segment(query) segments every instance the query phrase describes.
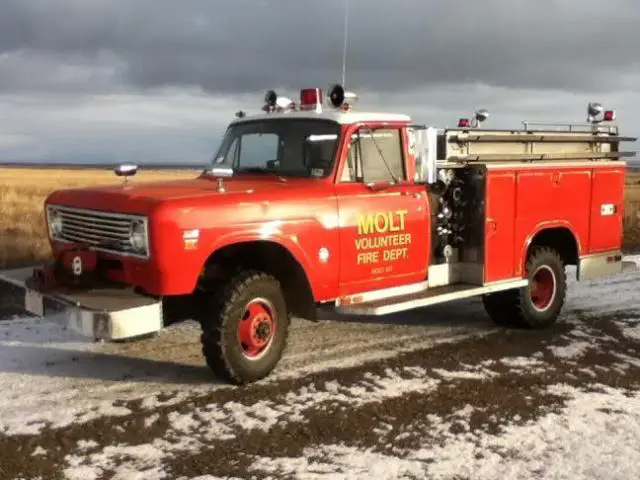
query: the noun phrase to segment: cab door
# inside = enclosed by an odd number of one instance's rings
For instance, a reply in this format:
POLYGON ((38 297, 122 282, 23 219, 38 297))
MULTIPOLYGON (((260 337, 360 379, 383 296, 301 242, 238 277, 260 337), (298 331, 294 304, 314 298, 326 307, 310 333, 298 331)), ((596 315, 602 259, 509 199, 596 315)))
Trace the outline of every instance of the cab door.
POLYGON ((425 187, 410 181, 406 162, 407 152, 403 142, 402 127, 386 127, 373 129, 361 127, 349 134, 348 148, 336 186, 339 222, 340 268, 339 278, 341 295, 386 288, 426 280, 429 257, 430 230, 428 200, 425 187))

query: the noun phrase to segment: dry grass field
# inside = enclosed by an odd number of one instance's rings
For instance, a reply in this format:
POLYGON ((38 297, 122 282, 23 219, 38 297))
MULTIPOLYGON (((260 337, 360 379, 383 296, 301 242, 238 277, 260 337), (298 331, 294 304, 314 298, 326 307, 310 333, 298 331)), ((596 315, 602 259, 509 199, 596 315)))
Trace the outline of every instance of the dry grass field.
MULTIPOLYGON (((20 168, 0 168, 0 268, 13 266, 48 259, 49 251, 43 215, 43 202, 47 195, 54 190, 64 188, 72 188, 93 185, 121 184, 123 179, 116 177, 112 170, 83 170, 20 168)), ((198 170, 148 171, 141 169, 132 181, 136 182, 185 178, 193 178, 198 174, 198 170)))
MULTIPOLYGON (((47 259, 49 250, 42 213, 42 204, 48 193, 54 189, 102 184, 117 184, 123 182, 109 170, 68 170, 13 168, 0 168, 0 268, 14 266, 47 259)), ((625 246, 630 247, 640 246, 640 174, 630 174, 627 182, 625 214, 625 246)), ((196 175, 198 171, 147 171, 141 170, 135 178, 135 182, 180 178, 189 178, 196 175)))
POLYGON ((627 178, 626 186, 625 201, 624 234, 624 239, 625 245, 629 248, 636 248, 640 247, 640 173, 630 173, 627 178))

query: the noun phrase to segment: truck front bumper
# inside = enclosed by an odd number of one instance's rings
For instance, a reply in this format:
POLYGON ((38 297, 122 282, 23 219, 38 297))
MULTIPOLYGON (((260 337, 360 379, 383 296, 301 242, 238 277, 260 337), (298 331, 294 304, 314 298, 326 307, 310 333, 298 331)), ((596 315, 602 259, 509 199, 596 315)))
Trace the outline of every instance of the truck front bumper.
POLYGON ((34 268, 0 271, 0 301, 7 307, 16 308, 40 317, 47 317, 77 333, 95 340, 120 340, 142 336, 161 330, 163 326, 162 300, 137 293, 130 288, 110 287, 76 290, 72 291, 62 290, 43 291, 34 289, 27 281, 33 275, 34 268))

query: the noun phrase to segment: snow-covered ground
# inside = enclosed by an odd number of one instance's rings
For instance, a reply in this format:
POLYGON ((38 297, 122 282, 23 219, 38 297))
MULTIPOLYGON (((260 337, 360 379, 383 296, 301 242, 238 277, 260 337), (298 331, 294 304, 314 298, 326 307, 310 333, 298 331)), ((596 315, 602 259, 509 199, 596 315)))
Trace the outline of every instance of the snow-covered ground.
MULTIPOLYGON (((567 397, 567 404, 560 413, 551 413, 522 425, 505 425, 500 435, 470 432, 465 434, 448 434, 452 424, 435 418, 432 427, 446 439, 441 445, 428 444, 401 457, 377 453, 369 449, 350 448, 343 445, 323 445, 305 449, 304 456, 295 458, 258 458, 251 467, 257 472, 271 473, 275 478, 292 474, 299 479, 337 478, 391 480, 405 478, 449 479, 454 478, 527 480, 534 478, 572 479, 637 479, 640 459, 640 393, 625 394, 613 388, 604 388, 602 392, 584 392, 571 387, 556 385, 551 390, 567 397)), ((465 416, 455 421, 465 427, 465 416)))
MULTIPOLYGON (((202 363, 196 326, 178 325, 151 339, 127 344, 92 344, 50 323, 22 317, 0 322, 0 477, 9 479, 28 458, 35 461, 21 473, 23 478, 49 478, 50 472, 63 472, 68 479, 245 478, 249 475, 307 479, 358 478, 572 478, 637 479, 640 449, 640 278, 635 271, 615 277, 571 284, 561 326, 549 332, 506 332, 492 327, 477 299, 371 320, 328 318, 317 324, 298 320, 293 327, 291 346, 276 373, 267 380, 245 390, 216 383, 202 363)), ((626 258, 640 265, 640 255, 626 258)))

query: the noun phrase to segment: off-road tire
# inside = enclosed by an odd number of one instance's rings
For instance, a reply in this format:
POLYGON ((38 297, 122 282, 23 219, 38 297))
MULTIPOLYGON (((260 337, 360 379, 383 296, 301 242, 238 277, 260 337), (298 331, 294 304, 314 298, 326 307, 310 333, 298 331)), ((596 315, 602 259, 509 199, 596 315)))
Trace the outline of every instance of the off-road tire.
POLYGON ((566 275, 564 262, 557 251, 548 247, 534 247, 529 255, 525 268, 529 284, 523 288, 494 293, 483 296, 483 302, 485 310, 495 324, 502 326, 513 326, 534 329, 545 328, 555 324, 566 299, 566 275), (534 278, 535 274, 542 274, 553 283, 552 292, 548 292, 547 301, 536 309, 536 303, 532 298, 532 290, 534 286, 534 278))
POLYGON ((290 321, 284 296, 280 284, 277 279, 265 273, 256 271, 242 271, 234 276, 227 284, 202 302, 199 318, 202 329, 201 339, 202 351, 208 365, 215 374, 226 380, 239 385, 254 382, 267 376, 278 363, 286 347, 290 321), (250 359, 244 355, 242 346, 238 339, 238 327, 247 305, 255 299, 266 299, 273 307, 276 320, 273 336, 268 348, 260 358, 250 359))
POLYGON ((518 294, 518 289, 513 290, 500 291, 487 294, 482 296, 483 305, 486 312, 495 325, 505 327, 510 327, 518 325, 518 315, 516 307, 516 297, 518 294))

